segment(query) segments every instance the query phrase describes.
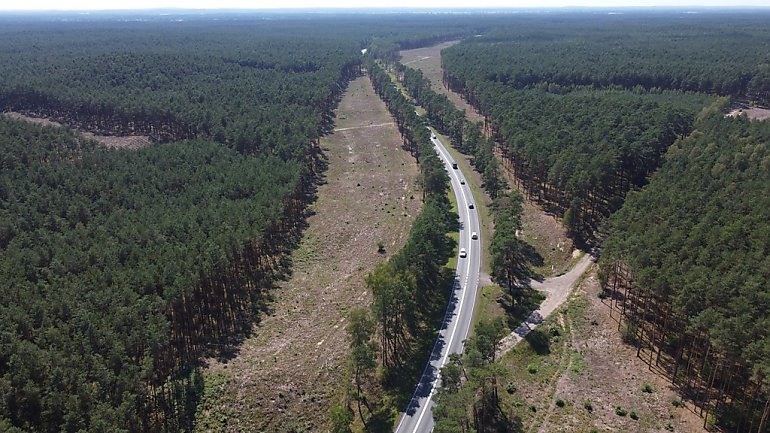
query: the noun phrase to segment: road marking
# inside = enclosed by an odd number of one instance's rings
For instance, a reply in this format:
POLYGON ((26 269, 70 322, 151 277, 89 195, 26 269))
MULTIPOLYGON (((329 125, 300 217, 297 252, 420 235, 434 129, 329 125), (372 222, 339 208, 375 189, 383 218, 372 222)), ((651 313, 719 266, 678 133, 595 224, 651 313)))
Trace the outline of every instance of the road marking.
MULTIPOLYGON (((433 396, 436 391, 436 385, 440 378, 440 370, 446 363, 457 328, 462 311, 463 305, 467 291, 471 265, 472 249, 473 242, 467 234, 468 246, 468 259, 466 263, 466 274, 464 284, 461 284, 462 294, 454 322, 452 331, 449 336, 444 355, 439 364, 437 373, 435 379, 430 382, 431 386, 431 390, 424 403, 414 428, 411 432, 416 433, 428 408, 433 396)), ((469 227, 471 222, 470 215, 470 211, 468 207, 468 201, 464 189, 459 182, 459 177, 451 165, 451 159, 444 151, 443 146, 437 145, 435 141, 441 142, 437 138, 433 143, 444 161, 446 166, 451 170, 452 176, 456 180, 465 205, 466 221, 465 234, 469 233, 469 227)), ((403 416, 397 427, 396 431, 398 431, 407 416, 403 416)), ((466 330, 465 336, 467 337, 469 326, 466 330)))

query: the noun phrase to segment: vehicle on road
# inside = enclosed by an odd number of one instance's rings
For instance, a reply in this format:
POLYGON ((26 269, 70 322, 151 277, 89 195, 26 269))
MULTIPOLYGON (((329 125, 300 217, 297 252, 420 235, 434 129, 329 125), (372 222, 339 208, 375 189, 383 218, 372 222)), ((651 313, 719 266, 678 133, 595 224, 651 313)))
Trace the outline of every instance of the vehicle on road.
POLYGON ((432 134, 431 137, 432 140, 435 140, 437 138, 435 134, 432 134))
POLYGON ((465 185, 465 181, 464 179, 460 179, 460 183, 461 185, 465 185))
POLYGON ((478 235, 477 232, 472 232, 471 237, 473 240, 477 240, 478 239, 478 235))
POLYGON ((456 161, 452 161, 452 168, 454 169, 458 169, 458 165, 456 161))
POLYGON ((468 208, 470 209, 474 209, 474 205, 473 203, 469 203, 468 208))
POLYGON ((467 257, 467 253, 465 248, 461 248, 459 254, 460 258, 464 258, 467 257))

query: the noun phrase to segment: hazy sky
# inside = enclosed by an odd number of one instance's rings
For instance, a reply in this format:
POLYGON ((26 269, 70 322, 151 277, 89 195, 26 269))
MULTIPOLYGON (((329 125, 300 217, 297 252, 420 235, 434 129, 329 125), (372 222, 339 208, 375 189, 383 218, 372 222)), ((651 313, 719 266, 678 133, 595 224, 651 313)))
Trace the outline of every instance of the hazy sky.
POLYGON ((408 7, 437 8, 512 8, 582 6, 605 7, 653 6, 714 7, 757 6, 768 7, 770 0, 594 0, 388 0, 384 2, 371 0, 196 0, 0 0, 0 10, 96 10, 166 8, 216 9, 227 8, 250 9, 287 8, 357 8, 385 6, 389 8, 408 7))

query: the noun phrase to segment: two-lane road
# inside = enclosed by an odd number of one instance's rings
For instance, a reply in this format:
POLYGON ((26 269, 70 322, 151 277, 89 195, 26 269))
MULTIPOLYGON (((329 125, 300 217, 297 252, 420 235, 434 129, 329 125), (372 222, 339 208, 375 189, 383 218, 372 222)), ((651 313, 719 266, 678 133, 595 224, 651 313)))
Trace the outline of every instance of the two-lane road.
POLYGON ((440 384, 440 370, 448 361, 449 355, 453 353, 462 353, 464 341, 467 337, 471 325, 478 285, 481 250, 481 234, 478 216, 470 189, 461 171, 452 167, 453 159, 439 139, 432 138, 435 150, 443 161, 449 174, 452 189, 456 198, 460 223, 458 251, 463 248, 467 254, 465 258, 458 256, 455 282, 442 326, 427 364, 409 404, 398 423, 395 433, 427 433, 432 431, 434 426, 432 410, 435 404, 432 399, 440 384), (477 239, 472 239, 472 233, 477 233, 477 239), (474 208, 469 208, 472 203, 474 208))

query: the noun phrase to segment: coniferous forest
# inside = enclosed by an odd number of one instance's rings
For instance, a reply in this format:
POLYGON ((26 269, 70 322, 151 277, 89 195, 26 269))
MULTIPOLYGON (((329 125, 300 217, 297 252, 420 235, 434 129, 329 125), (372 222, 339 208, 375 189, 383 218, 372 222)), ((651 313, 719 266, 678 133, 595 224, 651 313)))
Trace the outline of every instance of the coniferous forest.
MULTIPOLYGON (((501 231, 521 228, 521 196, 509 192, 500 170, 510 168, 520 191, 560 218, 576 242, 601 248, 600 278, 638 355, 664 370, 712 424, 730 431, 766 433, 770 427, 770 123, 725 116, 732 104, 770 104, 770 22, 768 14, 733 11, 687 15, 675 13, 593 14, 239 14, 0 16, 0 110, 57 121, 66 127, 40 126, 0 115, 0 432, 191 432, 202 389, 199 361, 236 347, 267 307, 275 282, 291 271, 288 255, 299 241, 324 165, 318 140, 334 129, 334 110, 348 82, 366 72, 390 111, 408 150, 419 161, 424 204, 404 248, 372 272, 368 284, 374 299, 371 311, 359 310, 350 330, 362 420, 367 386, 357 381, 371 372, 376 352, 386 387, 407 389, 423 363, 422 333, 432 333, 439 323, 429 323, 446 302, 444 265, 455 245, 445 234, 456 224, 447 197, 447 176, 430 143, 426 122, 448 136, 456 148, 470 156, 499 212, 495 220, 501 231), (484 123, 471 123, 417 71, 398 63, 398 50, 462 40, 442 52, 443 85, 459 93, 484 116, 484 123), (137 150, 108 149, 79 132, 108 136, 145 135, 152 144, 137 150), (415 113, 413 102, 426 109, 425 120, 415 113), (404 86, 395 88, 388 71, 404 86)), ((496 401, 498 382, 484 379, 462 392, 462 358, 454 358, 442 402, 496 401)), ((489 371, 496 361, 488 340, 500 339, 500 324, 485 320, 469 343, 472 368, 489 371)), ((512 280, 519 244, 510 233, 494 242, 492 273, 497 281, 512 280)), ((443 407, 436 425, 470 429, 467 411, 443 407)), ((480 432, 493 413, 483 410, 474 424, 480 432)))

